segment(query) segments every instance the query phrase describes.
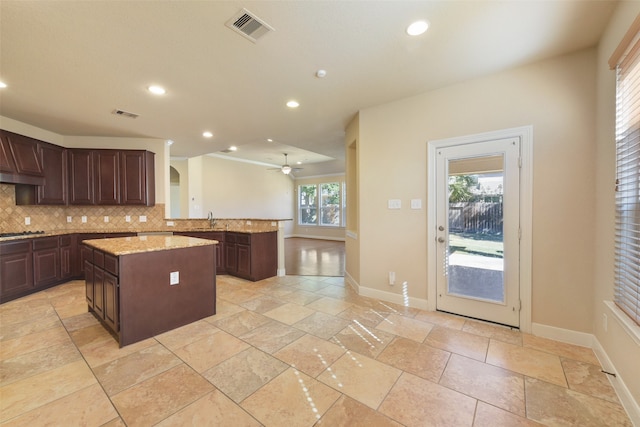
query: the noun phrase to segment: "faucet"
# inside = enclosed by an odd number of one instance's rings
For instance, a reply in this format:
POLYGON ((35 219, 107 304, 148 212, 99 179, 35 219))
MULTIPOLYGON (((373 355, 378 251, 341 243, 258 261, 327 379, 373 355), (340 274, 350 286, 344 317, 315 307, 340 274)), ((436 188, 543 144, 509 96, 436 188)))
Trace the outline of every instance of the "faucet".
POLYGON ((210 225, 211 228, 214 228, 217 221, 213 216, 213 212, 211 211, 209 211, 208 214, 208 218, 210 225))

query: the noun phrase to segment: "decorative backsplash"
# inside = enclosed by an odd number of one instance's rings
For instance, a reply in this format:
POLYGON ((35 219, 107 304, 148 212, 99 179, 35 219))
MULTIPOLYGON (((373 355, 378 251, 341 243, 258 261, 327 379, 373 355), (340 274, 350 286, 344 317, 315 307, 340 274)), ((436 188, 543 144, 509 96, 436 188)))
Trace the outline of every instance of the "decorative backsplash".
MULTIPOLYGON (((165 204, 157 204, 153 207, 119 206, 49 206, 15 205, 15 190, 14 185, 0 183, 0 232, 44 231, 48 232, 61 231, 113 232, 124 231, 159 231, 211 229, 211 225, 207 219, 165 219, 165 204), (30 224, 26 225, 25 220, 28 216, 30 224), (82 216, 86 216, 86 223, 82 222, 82 216), (141 222, 141 217, 146 217, 146 222, 141 222), (67 217, 71 217, 71 222, 67 222, 67 217), (174 222, 172 227, 167 222, 174 222)), ((213 230, 250 231, 254 232, 267 231, 274 231, 278 229, 277 220, 243 219, 218 219, 213 230)))

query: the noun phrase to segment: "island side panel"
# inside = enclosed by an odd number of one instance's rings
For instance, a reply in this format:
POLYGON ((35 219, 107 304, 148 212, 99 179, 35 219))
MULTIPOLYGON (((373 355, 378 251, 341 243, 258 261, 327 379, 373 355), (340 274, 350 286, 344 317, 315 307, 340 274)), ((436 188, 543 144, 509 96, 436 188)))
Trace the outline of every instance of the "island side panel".
POLYGON ((120 308, 120 346, 124 346, 188 324, 216 313, 216 290, 215 245, 203 246, 133 254, 120 256, 119 292, 120 308), (172 272, 179 272, 179 284, 170 286, 170 276, 172 272))

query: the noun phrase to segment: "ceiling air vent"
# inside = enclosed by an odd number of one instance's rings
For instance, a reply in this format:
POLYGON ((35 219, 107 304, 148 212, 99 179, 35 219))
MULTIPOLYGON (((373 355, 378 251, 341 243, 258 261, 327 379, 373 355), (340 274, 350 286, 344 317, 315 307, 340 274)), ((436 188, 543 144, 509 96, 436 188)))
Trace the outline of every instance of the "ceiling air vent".
POLYGON ((235 31, 255 43, 260 38, 269 32, 274 30, 273 28, 247 10, 248 9, 243 9, 224 24, 229 28, 235 31))
POLYGON ((139 115, 134 113, 129 112, 119 109, 115 109, 112 113, 116 115, 130 118, 134 119, 138 117, 139 117, 139 115))

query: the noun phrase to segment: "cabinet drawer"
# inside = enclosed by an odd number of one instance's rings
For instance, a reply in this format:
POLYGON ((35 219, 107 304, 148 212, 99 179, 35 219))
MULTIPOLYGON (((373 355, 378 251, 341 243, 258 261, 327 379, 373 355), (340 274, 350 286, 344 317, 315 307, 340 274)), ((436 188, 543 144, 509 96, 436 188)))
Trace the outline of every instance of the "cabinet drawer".
POLYGON ((54 236, 56 237, 51 237, 34 239, 33 244, 33 250, 35 251, 45 249, 58 248, 58 236, 54 236))
POLYGON ((239 233, 241 234, 237 234, 236 241, 239 244, 246 244, 246 245, 250 244, 251 240, 251 235, 249 234, 243 233, 239 233))
POLYGON ((69 235, 63 235, 65 236, 60 236, 60 247, 70 246, 71 244, 71 236, 69 235))
POLYGON ((17 242, 9 242, 0 244, 0 255, 12 254, 21 253, 25 253, 29 252, 30 248, 31 242, 25 241, 19 241, 17 242))
POLYGON ((238 234, 236 233, 227 233, 225 237, 227 243, 236 243, 238 234))
POLYGON ((93 263, 96 267, 104 268, 104 259, 105 255, 104 253, 97 250, 94 250, 93 263))
POLYGON ((104 256, 104 270, 116 276, 118 276, 118 258, 112 255, 106 254, 104 256))

